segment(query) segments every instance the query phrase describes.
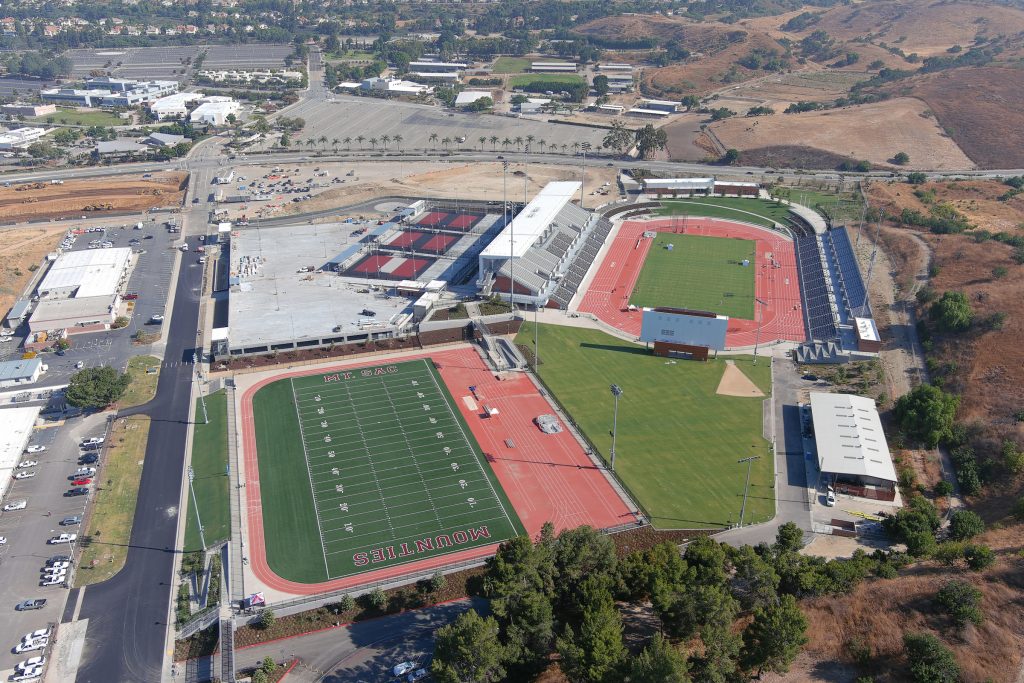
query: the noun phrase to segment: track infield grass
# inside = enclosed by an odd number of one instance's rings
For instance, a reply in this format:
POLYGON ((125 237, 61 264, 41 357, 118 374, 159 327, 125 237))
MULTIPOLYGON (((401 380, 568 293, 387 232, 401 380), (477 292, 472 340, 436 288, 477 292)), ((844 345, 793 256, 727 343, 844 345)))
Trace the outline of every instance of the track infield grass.
POLYGON ((647 255, 637 282, 630 297, 630 304, 642 307, 663 306, 705 311, 752 321, 754 313, 755 275, 755 241, 749 240, 668 233, 657 233, 647 255), (749 260, 749 266, 742 266, 743 260, 749 260), (674 245, 671 251, 666 247, 670 244, 674 245))
MULTIPOLYGON (((195 475, 193 484, 207 547, 229 538, 230 532, 227 466, 228 460, 227 401, 225 392, 221 390, 206 396, 205 400, 209 422, 204 424, 202 420, 202 407, 197 399, 195 409, 195 421, 190 461, 195 475)), ((184 553, 203 549, 191 494, 188 499, 188 512, 184 544, 184 553)))
POLYGON ((505 540, 526 533, 431 361, 421 360, 283 379, 262 387, 253 398, 265 543, 269 567, 281 578, 302 583, 316 583, 395 566, 505 540))
MULTIPOLYGON (((624 390, 619 402, 616 471, 658 528, 721 528, 739 521, 746 470, 737 460, 755 455, 761 458, 753 463, 745 523, 762 522, 774 516, 773 461, 768 442, 762 437, 762 399, 721 396, 715 392, 726 367, 724 359, 701 362, 679 360, 673 363, 642 348, 595 330, 541 324, 539 332, 540 363, 538 371, 548 387, 606 461, 610 454, 613 400, 608 387, 614 382, 624 390)), ((771 382, 770 362, 764 358, 755 367, 750 356, 729 356, 730 360, 768 396, 771 382)), ((516 341, 533 348, 533 325, 525 323, 516 341)))

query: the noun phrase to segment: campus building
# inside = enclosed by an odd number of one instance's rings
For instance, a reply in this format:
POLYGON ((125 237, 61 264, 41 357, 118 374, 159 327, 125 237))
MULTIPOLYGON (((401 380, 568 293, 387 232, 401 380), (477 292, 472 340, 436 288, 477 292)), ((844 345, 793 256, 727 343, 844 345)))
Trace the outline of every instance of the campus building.
POLYGON ((120 299, 120 290, 128 277, 131 258, 131 248, 103 249, 73 251, 62 254, 54 261, 37 288, 39 300, 29 319, 29 328, 32 333, 65 329, 69 333, 104 330, 113 322, 120 299))
POLYGON ((215 97, 206 97, 202 102, 190 115, 190 123, 205 125, 222 126, 228 123, 228 117, 233 116, 237 117, 241 110, 241 104, 230 97, 215 97))

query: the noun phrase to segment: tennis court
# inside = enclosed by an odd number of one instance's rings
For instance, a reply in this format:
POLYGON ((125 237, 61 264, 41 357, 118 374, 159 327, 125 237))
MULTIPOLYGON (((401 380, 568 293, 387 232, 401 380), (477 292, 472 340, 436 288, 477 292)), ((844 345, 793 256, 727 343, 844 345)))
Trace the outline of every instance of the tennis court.
POLYGON ((496 543, 525 531, 430 359, 419 360, 282 379, 262 387, 252 398, 267 561, 272 571, 283 579, 303 583, 317 583, 396 566, 496 543))
POLYGON ((426 258, 393 256, 381 253, 374 253, 364 257, 346 271, 346 275, 358 277, 366 277, 389 280, 397 280, 415 278, 428 269, 434 263, 435 259, 426 258))
POLYGON ((663 306, 708 311, 741 319, 752 320, 754 316, 755 268, 755 244, 754 240, 715 237, 659 232, 653 240, 636 284, 630 296, 630 303, 639 307, 652 307, 663 306))

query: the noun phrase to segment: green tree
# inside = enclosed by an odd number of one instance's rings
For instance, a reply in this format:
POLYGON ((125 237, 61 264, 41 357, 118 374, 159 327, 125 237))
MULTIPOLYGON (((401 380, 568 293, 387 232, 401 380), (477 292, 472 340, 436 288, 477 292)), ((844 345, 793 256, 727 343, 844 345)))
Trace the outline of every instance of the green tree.
POLYGON ((607 76, 603 75, 598 75, 593 78, 592 85, 596 95, 599 97, 605 95, 609 92, 609 80, 607 76))
POLYGON ((562 658, 562 669, 569 680, 575 683, 600 682, 611 676, 623 662, 626 656, 626 649, 622 639, 622 629, 621 618, 609 591, 596 590, 591 594, 589 602, 583 609, 583 615, 578 629, 568 625, 563 636, 557 639, 557 649, 562 658))
POLYGON ((353 596, 344 593, 336 604, 339 611, 343 613, 353 610, 356 606, 356 602, 353 596))
POLYGON ((379 587, 375 587, 368 595, 367 599, 371 607, 379 611, 384 611, 388 604, 388 598, 386 593, 379 587))
POLYGON ((951 617, 956 625, 961 627, 969 623, 980 625, 984 618, 981 606, 982 592, 972 584, 962 580, 953 580, 944 584, 937 593, 935 597, 935 604, 951 617))
POLYGON ((996 561, 995 553, 987 546, 979 544, 968 545, 964 549, 964 556, 969 568, 975 571, 981 571, 991 566, 996 561))
POLYGON ((725 107, 720 107, 711 111, 711 121, 717 121, 735 116, 737 112, 725 107))
POLYGON ((909 155, 903 151, 896 153, 892 159, 892 162, 897 165, 904 165, 909 163, 910 159, 909 155))
POLYGON ((277 670, 278 666, 275 660, 270 655, 264 658, 261 664, 260 669, 268 675, 268 676, 273 673, 277 670))
POLYGON ((918 185, 923 184, 927 181, 927 177, 925 173, 921 172, 913 172, 907 175, 907 182, 914 185, 918 185))
POLYGON ((667 134, 664 129, 655 129, 653 125, 649 124, 635 131, 635 139, 638 152, 641 158, 645 159, 649 158, 652 154, 665 148, 667 144, 667 134))
POLYGON ((620 591, 633 601, 645 600, 653 596, 660 587, 667 589, 692 581, 694 573, 689 568, 676 545, 669 542, 664 542, 651 548, 632 552, 619 562, 619 575, 620 591))
POLYGON ((632 146, 635 139, 634 133, 627 128, 624 124, 618 121, 613 121, 611 129, 606 134, 602 142, 604 147, 612 149, 619 153, 632 146))
POLYGON ((264 630, 268 630, 273 627, 276 622, 276 616, 274 612, 271 608, 266 608, 260 613, 257 624, 260 629, 264 630))
POLYGON ((690 111, 696 108, 699 108, 701 104, 700 98, 698 96, 690 94, 692 95, 686 95, 681 98, 681 105, 686 107, 686 111, 690 111))
POLYGON ((897 400, 894 406, 893 412, 900 429, 910 437, 923 443, 930 448, 936 447, 941 440, 948 438, 952 430, 959 401, 958 397, 929 384, 921 384, 897 400))
POLYGON ((730 626, 710 626, 701 633, 704 646, 704 654, 693 659, 693 679, 702 683, 739 683, 750 679, 738 672, 738 663, 742 646, 741 636, 732 632, 730 626))
POLYGON ((930 317, 942 330, 950 332, 959 332, 969 329, 973 321, 974 313, 966 296, 963 292, 947 291, 936 301, 932 304, 929 310, 930 317))
POLYGON ((909 661, 911 677, 915 683, 955 683, 959 680, 960 668, 952 651, 945 647, 939 639, 929 633, 906 633, 904 637, 904 648, 909 661))
POLYGON ((499 640, 499 625, 493 617, 482 618, 475 610, 471 609, 457 618, 452 624, 439 628, 435 635, 435 652, 431 670, 438 683, 490 683, 501 679, 506 675, 502 662, 506 652, 499 640))
POLYGON ((779 527, 776 537, 775 549, 779 551, 790 551, 795 552, 799 550, 803 547, 804 543, 803 537, 804 533, 794 522, 787 522, 779 527))
POLYGON ((267 674, 261 669, 256 669, 252 674, 251 679, 251 683, 268 683, 269 680, 267 674))
POLYGON ((70 405, 81 408, 92 409, 101 409, 117 401, 124 393, 130 383, 131 379, 127 374, 121 374, 108 365, 99 367, 83 369, 72 375, 65 393, 65 398, 70 405))
POLYGON ((690 679, 688 675, 688 664, 685 656, 667 639, 660 633, 655 633, 647 647, 636 657, 630 661, 628 681, 638 683, 687 683, 690 679))
POLYGON ((509 665, 521 669, 517 673, 536 673, 542 669, 552 648, 555 637, 554 612, 549 598, 536 590, 527 590, 503 598, 492 600, 492 607, 494 614, 502 629, 501 640, 506 648, 505 660, 509 665))
POLYGON ((734 597, 738 599, 742 608, 747 611, 766 606, 775 601, 780 582, 780 578, 772 565, 764 559, 749 545, 730 551, 730 562, 734 570, 730 580, 730 588, 734 597))
POLYGON ((429 586, 431 593, 436 594, 441 592, 447 585, 447 580, 444 574, 440 570, 436 570, 432 576, 429 583, 429 586))
POLYGON ((554 547, 554 557, 556 601, 555 606, 556 616, 564 622, 573 622, 579 619, 581 606, 585 604, 584 593, 586 581, 599 582, 610 587, 617 563, 614 544, 610 537, 588 526, 583 526, 563 531, 558 537, 554 547))
POLYGON ((1024 470, 1024 451, 1020 450, 1014 441, 1008 439, 1003 442, 1000 451, 1004 465, 1010 473, 1015 475, 1024 470))
POLYGON ((756 670, 759 678, 765 671, 783 674, 788 671, 790 665, 808 639, 806 635, 807 622, 794 597, 790 595, 782 595, 779 601, 756 610, 752 623, 748 626, 743 635, 744 645, 741 660, 744 667, 749 670, 756 670))
POLYGON ((964 541, 969 539, 984 532, 985 526, 984 522, 979 515, 971 511, 963 509, 958 509, 951 514, 950 521, 950 536, 953 540, 964 541))
POLYGON ((690 542, 687 546, 684 555, 686 562, 696 573, 696 582, 711 585, 720 585, 724 583, 727 575, 726 564, 727 556, 723 545, 709 537, 699 537, 690 542))
POLYGON ((721 159, 722 163, 730 165, 735 164, 739 159, 740 154, 738 150, 734 148, 729 148, 726 152, 721 159))
POLYGON ((725 627, 731 624, 735 618, 738 608, 738 603, 723 586, 698 584, 678 590, 660 590, 654 597, 653 602, 655 610, 662 622, 665 632, 675 638, 688 638, 709 626, 725 627))

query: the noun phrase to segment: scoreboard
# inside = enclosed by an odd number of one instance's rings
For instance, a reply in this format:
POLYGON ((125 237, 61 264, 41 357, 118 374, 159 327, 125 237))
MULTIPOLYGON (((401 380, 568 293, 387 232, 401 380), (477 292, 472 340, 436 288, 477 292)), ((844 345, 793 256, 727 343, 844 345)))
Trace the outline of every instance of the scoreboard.
POLYGON ((725 342, 729 317, 707 312, 673 308, 643 308, 640 340, 649 343, 661 343, 684 346, 703 347, 717 351, 725 350, 725 342))

